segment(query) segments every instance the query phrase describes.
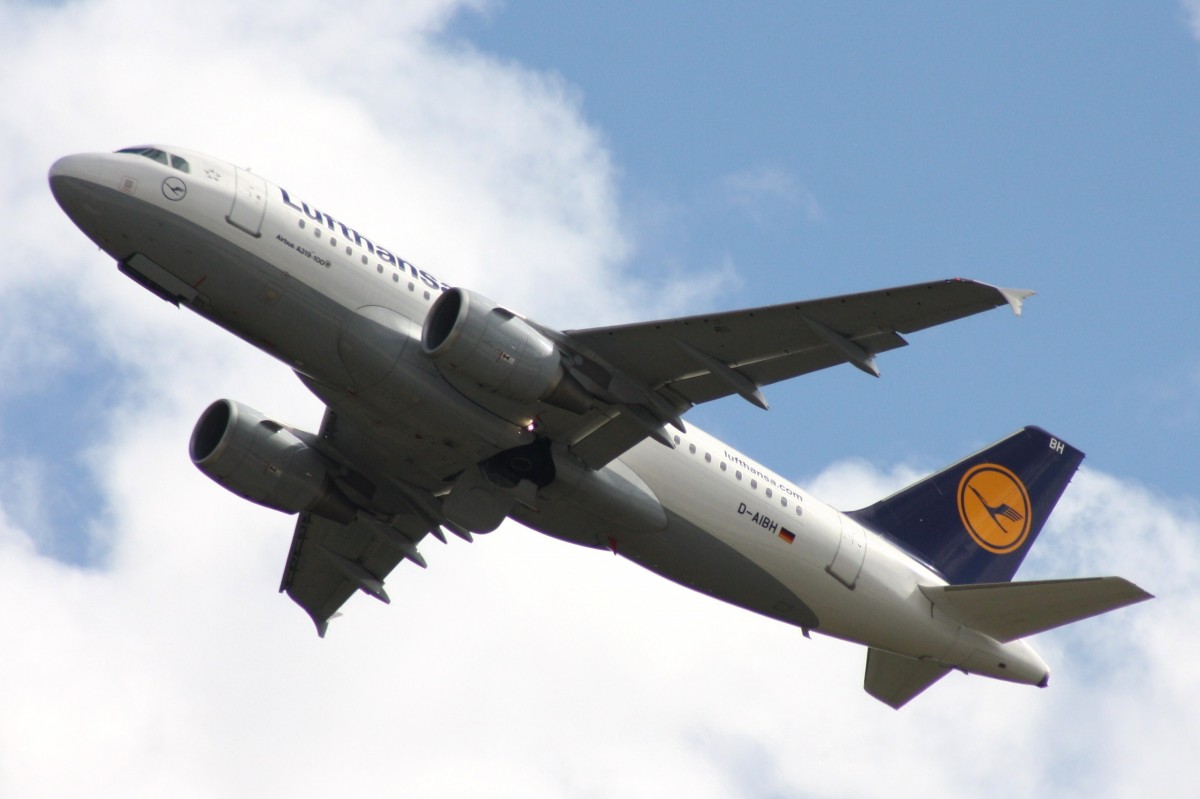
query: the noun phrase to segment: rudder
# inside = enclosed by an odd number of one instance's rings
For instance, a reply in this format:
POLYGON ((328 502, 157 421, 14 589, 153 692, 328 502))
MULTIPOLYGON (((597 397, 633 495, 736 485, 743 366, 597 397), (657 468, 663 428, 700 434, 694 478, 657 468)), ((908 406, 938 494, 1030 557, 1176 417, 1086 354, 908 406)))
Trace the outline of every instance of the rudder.
POLYGON ((1038 427, 1030 426, 875 504, 848 514, 860 523, 888 537, 939 572, 949 584, 1005 582, 1011 580, 1084 457, 1083 453, 1038 427))

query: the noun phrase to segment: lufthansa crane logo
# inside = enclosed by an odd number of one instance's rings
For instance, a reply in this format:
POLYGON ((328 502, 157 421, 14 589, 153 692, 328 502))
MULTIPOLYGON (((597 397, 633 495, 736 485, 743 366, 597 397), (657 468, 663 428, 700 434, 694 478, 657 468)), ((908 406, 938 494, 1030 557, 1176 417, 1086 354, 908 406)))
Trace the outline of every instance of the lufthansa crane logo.
POLYGON ((162 185, 162 190, 165 197, 170 200, 175 201, 182 200, 187 192, 187 188, 184 182, 178 177, 171 176, 165 179, 162 185))
POLYGON ((963 476, 958 486, 957 503, 961 520, 974 541, 985 550, 997 554, 1005 554, 1015 551, 1024 543, 1030 530, 1031 510, 1028 492, 1019 478, 1005 467, 996 464, 984 463, 971 468, 963 476))

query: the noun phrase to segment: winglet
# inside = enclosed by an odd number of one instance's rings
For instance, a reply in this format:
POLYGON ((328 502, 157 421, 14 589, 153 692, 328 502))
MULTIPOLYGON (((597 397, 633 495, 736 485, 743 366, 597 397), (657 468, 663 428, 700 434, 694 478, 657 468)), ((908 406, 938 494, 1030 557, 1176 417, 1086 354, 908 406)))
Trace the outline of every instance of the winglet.
POLYGON ((1034 295, 1036 292, 1024 289, 1013 289, 997 287, 997 289, 1012 309, 1015 316, 1021 316, 1024 301, 1029 297, 1034 295))
MULTIPOLYGON (((330 620, 336 618, 342 614, 335 612, 331 615, 323 618, 320 611, 317 609, 306 607, 302 605, 315 625, 318 636, 323 639, 326 635, 330 620)), ((288 595, 295 601, 299 602, 289 590, 288 595)))

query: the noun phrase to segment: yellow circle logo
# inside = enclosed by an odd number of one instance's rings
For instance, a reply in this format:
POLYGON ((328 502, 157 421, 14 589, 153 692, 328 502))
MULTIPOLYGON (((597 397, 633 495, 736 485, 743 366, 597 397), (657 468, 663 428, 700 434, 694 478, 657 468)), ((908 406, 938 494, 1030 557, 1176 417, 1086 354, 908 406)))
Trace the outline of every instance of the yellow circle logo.
POLYGON ((1027 538, 1031 523, 1030 502, 1027 490, 1018 477, 1005 467, 994 464, 981 464, 969 469, 958 484, 957 503, 961 520, 975 542, 984 549, 996 554, 1006 554, 1018 549, 1027 538))

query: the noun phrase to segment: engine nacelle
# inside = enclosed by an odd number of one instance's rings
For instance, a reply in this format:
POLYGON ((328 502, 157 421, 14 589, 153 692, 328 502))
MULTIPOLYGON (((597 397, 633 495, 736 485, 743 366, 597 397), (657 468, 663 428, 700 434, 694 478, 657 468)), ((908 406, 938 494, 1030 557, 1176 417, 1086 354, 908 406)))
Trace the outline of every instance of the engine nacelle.
POLYGON ((356 509, 332 483, 329 476, 329 463, 318 451, 306 443, 291 430, 243 404, 223 399, 215 402, 206 409, 194 428, 189 447, 191 459, 200 470, 224 488, 255 503, 290 514, 308 511, 344 524, 354 520, 356 509))
POLYGON ((579 413, 585 413, 592 405, 587 392, 565 370, 555 344, 520 317, 478 294, 459 288, 446 290, 436 301, 427 316, 422 332, 422 349, 447 377, 466 377, 487 392, 520 401, 542 401, 579 413))

